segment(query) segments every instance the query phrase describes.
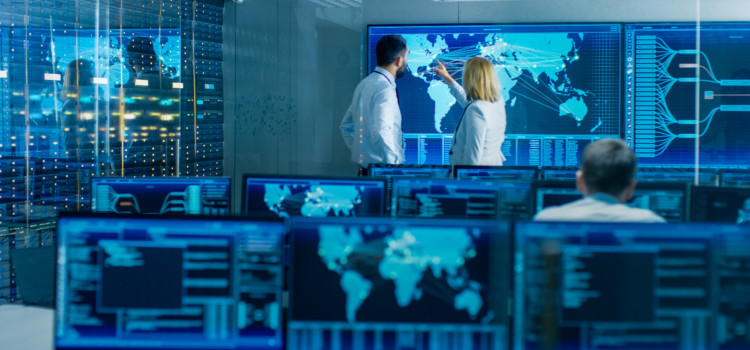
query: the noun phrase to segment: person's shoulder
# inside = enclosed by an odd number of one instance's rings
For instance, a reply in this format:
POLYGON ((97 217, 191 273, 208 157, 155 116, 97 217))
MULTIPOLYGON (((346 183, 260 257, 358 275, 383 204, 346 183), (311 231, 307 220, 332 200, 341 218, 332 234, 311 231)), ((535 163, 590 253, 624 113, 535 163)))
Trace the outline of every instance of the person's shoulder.
POLYGON ((562 205, 558 206, 547 207, 535 215, 534 220, 537 221, 567 221, 576 218, 572 217, 580 212, 575 209, 581 206, 583 199, 582 199, 562 205))
POLYGON ((633 219, 633 221, 648 223, 666 223, 666 220, 652 211, 647 209, 633 208, 623 205, 624 208, 622 210, 627 213, 627 217, 633 219))

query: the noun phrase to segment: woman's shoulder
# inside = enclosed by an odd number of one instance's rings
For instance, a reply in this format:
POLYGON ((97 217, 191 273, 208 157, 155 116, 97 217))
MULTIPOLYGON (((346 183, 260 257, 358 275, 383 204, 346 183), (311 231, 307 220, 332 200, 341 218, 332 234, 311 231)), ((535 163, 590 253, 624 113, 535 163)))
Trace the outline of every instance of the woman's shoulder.
POLYGON ((504 109, 504 104, 501 98, 499 101, 493 102, 481 100, 474 100, 471 105, 467 107, 467 111, 473 110, 479 112, 484 113, 488 111, 496 110, 502 108, 504 109))

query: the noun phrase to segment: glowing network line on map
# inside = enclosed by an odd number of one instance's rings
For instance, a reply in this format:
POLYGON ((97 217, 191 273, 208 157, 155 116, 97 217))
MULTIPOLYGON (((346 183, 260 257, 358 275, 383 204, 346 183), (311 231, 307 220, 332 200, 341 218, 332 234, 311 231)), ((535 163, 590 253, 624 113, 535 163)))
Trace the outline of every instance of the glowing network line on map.
MULTIPOLYGON (((518 85, 530 91, 532 95, 520 94, 516 90, 515 94, 532 101, 547 109, 558 112, 565 101, 557 94, 550 94, 525 79, 516 79, 525 71, 531 72, 537 83, 541 74, 537 72, 553 68, 557 70, 566 68, 566 63, 560 64, 561 60, 572 62, 578 60, 580 56, 562 58, 559 53, 511 44, 498 37, 490 42, 456 49, 437 55, 429 55, 410 57, 413 61, 421 66, 427 66, 430 71, 430 66, 435 59, 439 60, 444 63, 449 74, 453 76, 460 76, 467 60, 478 56, 486 58, 495 65, 497 69, 505 69, 518 85)), ((499 70, 497 74, 502 74, 499 70)))

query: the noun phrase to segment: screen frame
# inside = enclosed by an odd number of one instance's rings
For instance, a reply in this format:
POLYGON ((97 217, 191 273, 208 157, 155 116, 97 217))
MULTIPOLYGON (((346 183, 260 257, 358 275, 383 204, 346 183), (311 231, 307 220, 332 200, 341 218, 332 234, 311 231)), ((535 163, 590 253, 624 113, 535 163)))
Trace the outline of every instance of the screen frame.
MULTIPOLYGON (((533 178, 538 181, 541 170, 540 167, 534 166, 493 166, 471 165, 455 165, 452 172, 453 178, 459 180, 458 175, 459 170, 465 169, 472 170, 505 170, 507 169, 510 173, 514 170, 518 170, 522 171, 527 170, 533 170, 534 172, 533 178)), ((514 180, 517 181, 529 181, 527 180, 514 180)), ((486 180, 492 180, 490 177, 486 180)))

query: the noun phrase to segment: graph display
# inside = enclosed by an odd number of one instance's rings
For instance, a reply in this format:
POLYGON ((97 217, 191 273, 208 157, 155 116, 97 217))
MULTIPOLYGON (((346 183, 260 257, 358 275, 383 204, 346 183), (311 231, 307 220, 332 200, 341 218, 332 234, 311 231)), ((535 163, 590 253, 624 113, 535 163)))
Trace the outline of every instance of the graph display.
POLYGON ((57 286, 56 349, 281 349, 284 339, 282 319, 283 256, 282 240, 285 230, 283 221, 247 221, 218 219, 204 220, 199 219, 127 218, 87 216, 60 218, 59 235, 57 286))
POLYGON ((279 217, 285 218, 297 216, 314 217, 343 216, 380 216, 384 214, 386 181, 376 179, 347 179, 288 177, 267 177, 246 175, 244 179, 243 212, 248 215, 279 217))
POLYGON ((230 215, 230 178, 224 178, 93 178, 92 183, 92 211, 102 213, 129 214, 150 214, 154 215, 173 214, 200 215, 230 215))
POLYGON ((396 178, 393 182, 392 204, 391 211, 392 215, 398 217, 446 218, 495 219, 499 217, 500 186, 497 182, 489 181, 435 179, 418 179, 396 178))
POLYGON ((506 349, 508 342, 508 303, 510 276, 510 242, 507 224, 481 221, 372 218, 360 219, 341 218, 327 219, 294 218, 292 222, 291 244, 289 349, 324 349, 506 349))
POLYGON ((410 52, 407 62, 408 72, 398 82, 406 164, 449 164, 448 153, 452 144, 452 137, 463 110, 451 95, 448 87, 432 70, 435 59, 441 60, 460 84, 464 64, 470 58, 480 56, 489 59, 495 66, 500 82, 507 115, 506 141, 501 148, 507 160, 503 165, 578 166, 583 148, 593 140, 605 137, 620 137, 620 90, 621 25, 507 25, 369 26, 368 55, 370 72, 376 67, 375 46, 380 37, 389 34, 400 34, 406 39, 410 52))
POLYGON ((513 349, 739 349, 748 347, 750 342, 745 331, 750 324, 747 291, 750 256, 750 232, 747 227, 730 224, 567 224, 518 222, 515 231, 514 323, 513 349))
MULTIPOLYGON (((688 183, 672 183, 644 182, 638 184, 631 199, 625 205, 634 208, 651 210, 669 222, 687 222, 688 202, 687 193, 688 183)), ((551 181, 538 183, 535 194, 536 213, 547 207, 564 205, 583 198, 582 194, 576 187, 575 181, 551 181)))
POLYGON ((640 163, 649 166, 680 167, 695 167, 696 138, 700 138, 699 157, 701 167, 716 168, 747 168, 750 155, 750 139, 744 134, 750 113, 750 27, 747 23, 701 23, 699 50, 696 40, 696 24, 626 24, 626 76, 625 107, 626 111, 625 138, 635 151, 640 163), (700 81, 699 96, 696 96, 696 85, 700 81), (696 97, 700 105, 696 114, 696 97))

